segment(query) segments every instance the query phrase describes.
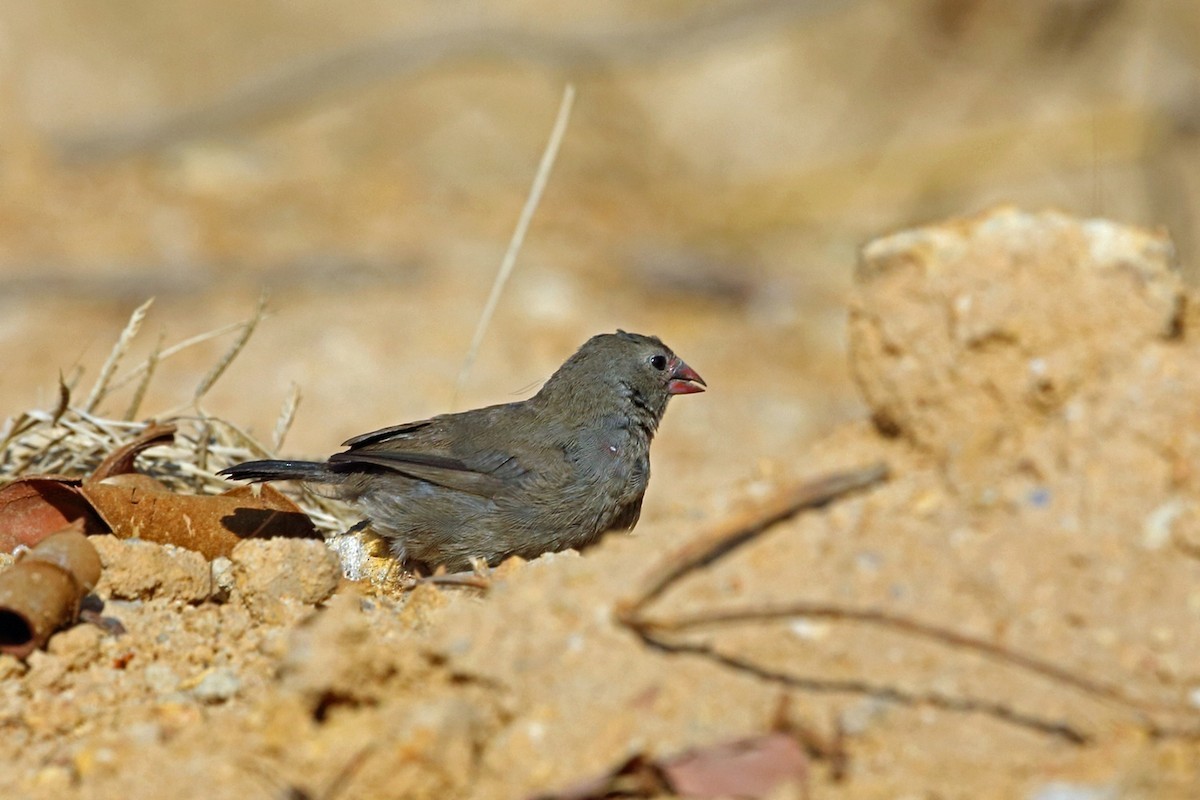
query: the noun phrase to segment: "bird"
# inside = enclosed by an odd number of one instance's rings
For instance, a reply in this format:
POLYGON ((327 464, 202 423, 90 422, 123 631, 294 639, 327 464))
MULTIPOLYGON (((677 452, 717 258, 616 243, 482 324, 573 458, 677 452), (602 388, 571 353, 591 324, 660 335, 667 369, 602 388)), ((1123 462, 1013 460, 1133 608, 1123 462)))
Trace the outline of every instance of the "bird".
POLYGON ((259 460, 228 467, 219 474, 231 479, 255 482, 290 480, 329 486, 328 494, 348 502, 364 513, 363 523, 388 542, 393 558, 405 567, 426 574, 440 567, 453 571, 471 569, 482 558, 491 567, 514 555, 529 560, 548 552, 586 548, 611 530, 631 530, 638 521, 650 474, 649 449, 671 396, 705 391, 706 381, 657 337, 619 331, 592 336, 549 377, 536 394, 524 400, 442 415, 388 427, 353 437, 325 461, 259 460))

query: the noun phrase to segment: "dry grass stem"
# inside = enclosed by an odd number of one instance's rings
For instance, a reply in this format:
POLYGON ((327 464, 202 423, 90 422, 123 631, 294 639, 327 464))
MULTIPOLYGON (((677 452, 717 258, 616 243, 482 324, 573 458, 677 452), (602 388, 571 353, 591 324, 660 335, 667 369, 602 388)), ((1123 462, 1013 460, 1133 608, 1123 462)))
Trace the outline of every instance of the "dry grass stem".
POLYGON ((250 319, 243 324, 241 331, 230 347, 207 374, 202 378, 193 395, 193 403, 198 405, 201 399, 224 373, 228 367, 242 350, 265 314, 266 300, 265 294, 260 299, 254 313, 250 319))
POLYGON ((155 348, 144 363, 145 369, 131 399, 123 419, 130 421, 136 418, 138 412, 144 400, 145 394, 152 380, 162 354, 163 338, 161 333, 155 348))
MULTIPOLYGON (((223 326, 186 339, 160 351, 157 360, 166 359, 192 347, 208 342, 244 328, 245 320, 223 326)), ((144 362, 127 373, 111 383, 110 392, 118 390, 140 377, 144 378, 145 373, 153 368, 148 362, 144 362)))
MULTIPOLYGON (((237 330, 239 334, 201 381, 191 403, 197 402, 242 351, 265 312, 261 301, 251 319, 199 335, 165 348, 161 339, 147 358, 115 382, 111 376, 128 353, 151 305, 147 302, 138 308, 125 326, 84 404, 72 403, 72 384, 78 381, 59 378, 57 404, 52 410, 34 409, 9 417, 0 427, 0 485, 25 475, 46 474, 86 476, 108 455, 145 432, 150 423, 133 419, 139 415, 159 363, 170 356, 237 330), (100 409, 118 388, 137 381, 121 419, 107 417, 100 409)), ((152 415, 147 418, 175 424, 178 430, 172 443, 152 448, 139 456, 140 469, 164 482, 170 489, 186 493, 216 494, 231 489, 229 482, 215 474, 227 466, 247 460, 272 456, 293 422, 300 395, 294 386, 285 402, 272 436, 273 446, 267 446, 232 422, 201 413, 183 414, 174 410, 152 415)), ((359 519, 343 505, 309 492, 298 492, 294 499, 322 531, 340 534, 359 519)))
POLYGON ((136 336, 154 300, 152 297, 136 309, 133 313, 101 369, 96 382, 83 405, 83 410, 90 412, 94 410, 106 394, 113 375, 120 362, 127 352, 131 343, 136 336))
POLYGON ((555 122, 530 190, 487 300, 479 319, 467 355, 457 378, 452 406, 456 407, 503 290, 513 270, 519 252, 550 175, 568 125, 575 95, 574 87, 568 83, 565 89, 555 122))
POLYGON ((272 450, 279 451, 294 421, 298 406, 301 400, 301 393, 298 385, 292 383, 280 411, 272 437, 272 450))

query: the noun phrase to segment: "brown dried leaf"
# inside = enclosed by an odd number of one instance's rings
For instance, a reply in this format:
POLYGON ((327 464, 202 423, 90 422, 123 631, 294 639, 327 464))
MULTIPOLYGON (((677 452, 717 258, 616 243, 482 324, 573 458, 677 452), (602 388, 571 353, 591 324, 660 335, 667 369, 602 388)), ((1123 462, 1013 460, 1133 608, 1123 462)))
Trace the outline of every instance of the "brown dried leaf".
POLYGON ((104 480, 112 476, 133 473, 136 456, 145 449, 172 441, 177 427, 170 424, 163 425, 151 424, 142 434, 111 453, 99 464, 86 482, 93 483, 104 480))
POLYGON ((643 755, 635 755, 607 773, 581 781, 560 792, 534 796, 531 800, 602 800, 613 797, 649 798, 665 794, 670 790, 658 767, 643 755))
POLYGON ((656 762, 639 755, 632 757, 606 774, 577 783, 564 791, 540 796, 535 800, 601 800, 612 797, 646 798, 667 795, 691 798, 760 798, 768 796, 788 780, 802 785, 807 782, 809 760, 797 740, 786 733, 777 732, 697 749, 656 762))
POLYGON ((293 502, 270 486, 263 486, 259 492, 253 487, 239 487, 223 494, 212 496, 175 494, 149 476, 131 473, 86 482, 81 490, 118 538, 139 538, 159 543, 176 545, 197 551, 209 558, 229 555, 236 544, 246 538, 297 537, 320 538, 311 521, 293 502))
POLYGON ((794 738, 784 733, 774 733, 694 750, 662 762, 660 767, 672 790, 681 797, 702 798, 730 797, 759 798, 768 795, 787 780, 802 784, 807 780, 808 758, 794 738))
POLYGON ((45 475, 20 478, 0 489, 0 551, 11 552, 19 545, 34 546, 47 536, 60 530, 75 521, 81 521, 87 534, 106 532, 106 528, 81 493, 79 480, 63 476, 45 475))

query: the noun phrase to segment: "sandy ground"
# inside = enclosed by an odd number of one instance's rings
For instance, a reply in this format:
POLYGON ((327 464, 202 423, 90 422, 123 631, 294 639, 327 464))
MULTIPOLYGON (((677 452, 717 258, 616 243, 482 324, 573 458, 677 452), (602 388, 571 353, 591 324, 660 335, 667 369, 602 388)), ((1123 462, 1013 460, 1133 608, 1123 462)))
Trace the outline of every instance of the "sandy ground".
POLYGON ((751 430, 765 441, 776 428, 717 376, 771 370, 696 342, 682 351, 710 376, 711 392, 675 403, 655 447, 654 503, 634 536, 611 536, 595 549, 505 565, 490 591, 424 586, 408 594, 338 581, 327 551, 314 542, 246 542, 216 572, 194 554, 144 543, 97 539, 107 569, 97 594, 128 632, 115 637, 85 623, 59 635, 26 663, 0 657, 3 793, 16 797, 533 797, 602 774, 637 754, 665 757, 771 731, 780 715, 828 746, 810 746, 804 778, 775 787, 770 797, 1194 797, 1200 785, 1197 646, 1200 531, 1194 318, 1165 238, 1103 221, 1005 211, 876 240, 864 250, 850 316, 851 365, 873 417, 840 427, 802 455, 740 460, 725 450, 751 430), (656 619, 735 608, 809 604, 825 613, 688 628, 650 647, 614 616, 656 565, 703 531, 755 510, 802 476, 880 462, 891 467, 888 482, 787 522, 671 587, 646 613, 656 619))
MULTIPOLYGON (((1195 737, 1198 560, 1195 285, 1200 182, 1198 5, 1190 0, 719 2, 397 4, 383 0, 85 4, 0 2, 0 418, 54 405, 59 370, 88 387, 133 308, 157 298, 128 359, 247 318, 264 290, 270 313, 201 406, 267 440, 293 385, 303 395, 283 453, 317 457, 366 429, 527 395, 587 336, 617 327, 659 335, 708 379, 710 392, 674 401, 654 446, 654 473, 639 529, 588 552, 510 566, 491 592, 425 587, 410 595, 333 583, 320 550, 250 545, 218 568, 169 548, 100 540, 107 576, 97 592, 129 632, 117 638, 86 624, 61 634, 26 664, 0 658, 0 795, 18 797, 523 797, 564 788, 642 753, 659 758, 767 732, 780 714, 832 745, 809 748, 807 778, 773 797, 1019 797, 1046 800, 1198 796, 1195 737), (613 620, 613 610, 673 548, 765 503, 803 477, 883 460, 892 468, 888 484, 787 522, 671 590, 650 610, 661 616, 748 603, 815 603, 868 612, 700 628, 672 635, 678 647, 710 646, 716 654, 654 650, 613 620), (578 90, 568 134, 503 300, 465 386, 454 385, 566 83, 578 90), (910 229, 1006 202, 1077 217, 1000 215, 910 229), (1174 256, 1160 235, 1091 218, 1169 230, 1174 256)), ((232 332, 163 360, 140 415, 194 414, 193 390, 233 338, 232 332)), ((127 392, 103 411, 120 416, 127 392)))

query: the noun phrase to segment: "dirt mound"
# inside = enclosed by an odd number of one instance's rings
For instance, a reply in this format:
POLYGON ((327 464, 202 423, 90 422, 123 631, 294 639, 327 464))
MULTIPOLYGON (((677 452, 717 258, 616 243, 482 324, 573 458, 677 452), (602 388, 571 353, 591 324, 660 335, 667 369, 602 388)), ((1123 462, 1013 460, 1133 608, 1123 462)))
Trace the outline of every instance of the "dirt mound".
MULTIPOLYGON (((16 797, 524 797, 560 790, 644 756, 652 760, 783 729, 802 740, 809 767, 770 797, 1190 797, 1200 783, 1200 478, 1200 348, 1167 240, 1105 221, 1002 211, 883 238, 866 247, 851 319, 852 364, 875 419, 837 430, 804 459, 804 474, 887 461, 889 482, 784 523, 673 586, 649 612, 662 619, 728 609, 759 610, 733 623, 679 627, 649 645, 614 615, 652 567, 698 533, 692 524, 659 517, 632 536, 612 536, 584 556, 561 554, 504 566, 488 593, 428 586, 396 596, 335 580, 324 553, 311 542, 253 542, 207 566, 163 545, 102 540, 104 613, 120 620, 127 633, 114 637, 86 624, 59 634, 26 664, 0 656, 1 795, 16 797)), ((775 486, 748 484, 739 503, 749 516, 775 486)), ((689 477, 658 471, 654 480, 685 496, 689 477)), ((746 414, 731 402, 720 413, 746 414)))

